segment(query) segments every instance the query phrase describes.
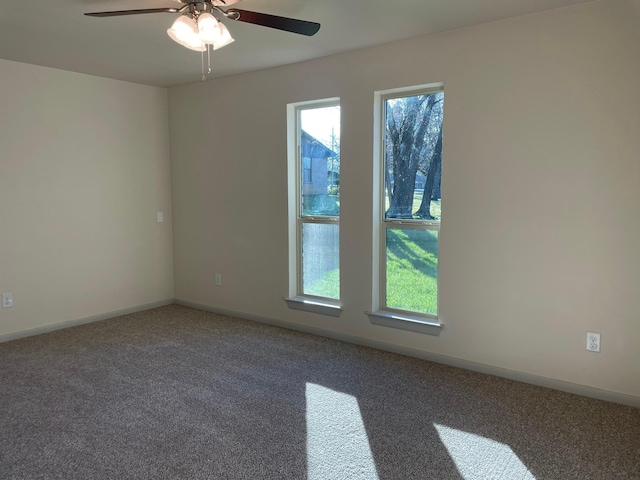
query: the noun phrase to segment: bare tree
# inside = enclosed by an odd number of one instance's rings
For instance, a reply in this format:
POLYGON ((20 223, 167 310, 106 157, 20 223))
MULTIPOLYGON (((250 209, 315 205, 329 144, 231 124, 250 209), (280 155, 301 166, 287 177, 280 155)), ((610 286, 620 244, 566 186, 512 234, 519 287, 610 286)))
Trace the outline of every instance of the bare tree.
MULTIPOLYGON (((441 160, 441 154, 436 154, 436 150, 441 152, 442 141, 438 139, 441 134, 443 93, 421 95, 388 100, 386 104, 386 140, 385 183, 389 200, 389 207, 386 213, 386 218, 413 218, 412 209, 417 171, 426 172, 430 185, 427 197, 430 201, 436 177, 435 173, 428 175, 437 169, 437 162, 441 160), (439 156, 440 160, 435 159, 439 156)), ((430 202, 424 207, 429 209, 430 202)))
MULTIPOLYGON (((428 167, 421 205, 416 213, 416 217, 423 219, 434 219, 430 211, 431 201, 434 197, 434 190, 436 190, 436 179, 440 176, 442 160, 442 124, 440 121, 440 126, 435 147, 432 154, 428 167)), ((439 194, 439 184, 436 192, 439 194)))

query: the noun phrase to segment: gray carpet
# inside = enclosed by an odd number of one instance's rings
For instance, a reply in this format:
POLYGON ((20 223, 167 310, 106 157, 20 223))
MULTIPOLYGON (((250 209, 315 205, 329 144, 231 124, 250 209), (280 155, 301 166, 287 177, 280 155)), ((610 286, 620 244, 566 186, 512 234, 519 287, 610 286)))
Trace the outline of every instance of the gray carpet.
POLYGON ((0 478, 5 479, 410 479, 511 479, 640 479, 640 410, 582 397, 238 319, 173 305, 109 320, 0 344, 0 478))

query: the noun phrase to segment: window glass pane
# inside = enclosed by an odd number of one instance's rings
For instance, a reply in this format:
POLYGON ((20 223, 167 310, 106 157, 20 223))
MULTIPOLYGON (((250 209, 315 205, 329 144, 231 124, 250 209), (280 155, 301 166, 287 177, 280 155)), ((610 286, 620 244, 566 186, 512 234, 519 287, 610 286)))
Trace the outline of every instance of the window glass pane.
POLYGON ((302 216, 339 216, 340 156, 340 106, 335 106, 305 109, 300 111, 300 153, 302 161, 302 216))
POLYGON ((437 92, 429 94, 387 99, 384 104, 385 112, 384 162, 385 218, 402 219, 440 220, 442 149, 442 128, 444 93, 437 92))
POLYGON ((437 314, 437 276, 438 254, 438 232, 433 230, 390 228, 386 228, 386 306, 390 308, 435 315, 437 314))
POLYGON ((340 291, 339 278, 339 226, 334 224, 303 223, 302 228, 302 294, 338 299, 340 291))

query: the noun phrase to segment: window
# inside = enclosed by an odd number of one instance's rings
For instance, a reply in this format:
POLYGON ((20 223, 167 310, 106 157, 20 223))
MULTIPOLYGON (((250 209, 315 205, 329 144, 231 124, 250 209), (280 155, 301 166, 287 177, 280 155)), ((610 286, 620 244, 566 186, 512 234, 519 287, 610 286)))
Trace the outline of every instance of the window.
POLYGON ((339 239, 340 195, 340 107, 337 99, 289 105, 289 185, 289 222, 290 294, 287 300, 290 307, 316 311, 318 306, 327 306, 329 311, 321 309, 320 313, 336 314, 340 295, 339 239))
MULTIPOLYGON (((386 318, 406 319, 415 323, 424 320, 426 324, 437 325, 438 309, 438 249, 441 214, 441 184, 444 93, 441 86, 377 94, 378 103, 380 108, 378 124, 380 145, 378 151, 380 174, 378 183, 380 203, 379 212, 379 286, 378 301, 380 314, 386 318)), ((414 330, 415 324, 408 329, 414 330)))
POLYGON ((312 182, 312 169, 311 158, 309 157, 302 157, 302 164, 303 180, 303 184, 311 184, 312 182))

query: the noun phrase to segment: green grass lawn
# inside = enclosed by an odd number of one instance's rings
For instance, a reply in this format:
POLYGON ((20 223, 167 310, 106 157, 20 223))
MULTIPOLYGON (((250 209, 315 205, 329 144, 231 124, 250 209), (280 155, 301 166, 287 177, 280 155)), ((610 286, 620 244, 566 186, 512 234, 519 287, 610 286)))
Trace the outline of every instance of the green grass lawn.
POLYGON ((402 310, 432 314, 437 314, 437 274, 438 250, 437 231, 387 229, 387 259, 386 270, 387 280, 386 303, 387 307, 402 310))
POLYGON ((336 299, 340 298, 339 270, 335 269, 326 274, 325 276, 312 283, 305 291, 309 294, 321 297, 324 297, 336 299))
MULTIPOLYGON (((438 200, 431 200, 430 208, 430 212, 432 216, 436 219, 441 219, 441 199, 438 200)), ((412 212, 415 214, 419 209, 422 201, 423 196, 423 192, 418 190, 414 192, 412 208, 412 212)), ((385 210, 389 208, 389 197, 385 197, 385 210)))
MULTIPOLYGON (((306 195, 304 201, 304 214, 311 215, 339 215, 340 209, 340 200, 338 195, 306 195)), ((441 219, 441 200, 432 200, 430 206, 430 211, 432 216, 437 219, 441 219)), ((412 209, 413 213, 417 212, 422 201, 423 193, 417 190, 414 194, 412 209)), ((385 209, 389 206, 388 197, 385 202, 385 209)))
MULTIPOLYGON (((413 230, 390 228, 387 232, 387 240, 386 273, 387 279, 386 306, 395 309, 437 315, 437 276, 438 254, 438 232, 431 230, 413 230)), ((339 270, 335 269, 330 272, 310 285, 308 291, 318 296, 332 298, 339 298, 339 270)), ((431 205, 431 215, 437 219, 441 218, 441 202, 432 200, 431 205)), ((418 210, 422 199, 422 192, 416 192, 414 196, 413 208, 414 212, 418 210)))
MULTIPOLYGON (((437 278, 438 248, 437 231, 388 229, 387 240, 387 261, 386 268, 387 280, 386 303, 387 307, 395 309, 437 315, 437 278)), ((334 269, 310 285, 307 291, 318 296, 332 298, 339 298, 339 269, 334 269)))

